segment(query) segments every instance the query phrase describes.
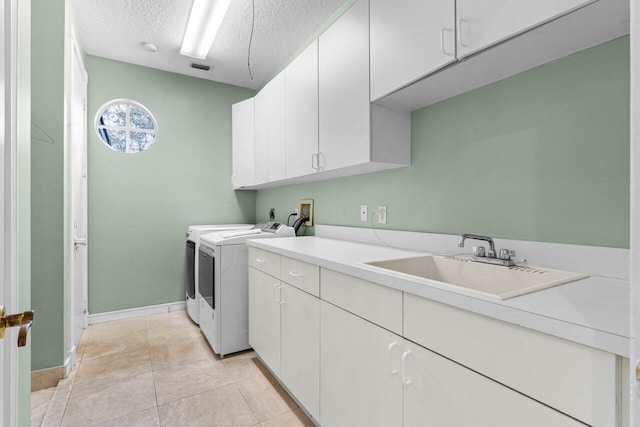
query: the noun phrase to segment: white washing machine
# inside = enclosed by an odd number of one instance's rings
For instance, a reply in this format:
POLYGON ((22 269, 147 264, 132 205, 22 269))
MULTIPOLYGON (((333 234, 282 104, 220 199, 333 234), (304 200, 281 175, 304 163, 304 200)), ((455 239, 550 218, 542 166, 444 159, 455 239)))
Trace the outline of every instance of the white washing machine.
POLYGON ((186 253, 187 267, 186 296, 187 310, 190 317, 195 323, 199 324, 199 308, 197 296, 198 294, 198 252, 200 245, 200 236, 205 233, 210 233, 216 231, 250 229, 255 226, 251 224, 226 224, 222 225, 190 225, 186 234, 186 253))
POLYGON ((261 229, 221 232, 203 235, 198 255, 199 261, 199 292, 200 328, 215 352, 221 356, 250 348, 248 341, 248 252, 246 241, 253 239, 288 237, 295 237, 294 228, 278 223, 268 223, 261 229))

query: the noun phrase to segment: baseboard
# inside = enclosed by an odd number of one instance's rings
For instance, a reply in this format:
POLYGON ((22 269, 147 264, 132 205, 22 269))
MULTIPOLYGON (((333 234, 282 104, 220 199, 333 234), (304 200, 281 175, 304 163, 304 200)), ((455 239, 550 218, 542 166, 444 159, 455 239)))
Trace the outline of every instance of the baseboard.
POLYGON ((56 387, 59 381, 64 377, 65 373, 65 366, 57 366, 55 367, 33 371, 31 373, 31 391, 35 391, 53 387, 56 387))
POLYGON ((102 313, 92 314, 88 316, 89 320, 89 324, 93 324, 139 317, 147 315, 159 314, 182 310, 186 310, 186 301, 180 301, 178 302, 168 303, 150 306, 133 308, 121 310, 102 313))

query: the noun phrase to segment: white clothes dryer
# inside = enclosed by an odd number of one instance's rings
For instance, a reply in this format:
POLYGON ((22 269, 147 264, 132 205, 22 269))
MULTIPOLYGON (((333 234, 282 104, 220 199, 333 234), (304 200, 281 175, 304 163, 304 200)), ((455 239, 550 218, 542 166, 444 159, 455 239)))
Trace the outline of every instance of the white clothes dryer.
POLYGON ((254 224, 225 224, 221 225, 190 225, 186 234, 186 260, 187 264, 186 285, 186 297, 187 311, 191 319, 197 324, 199 324, 199 308, 197 296, 198 294, 198 253, 200 245, 200 238, 202 234, 216 231, 245 230, 253 228, 254 224))

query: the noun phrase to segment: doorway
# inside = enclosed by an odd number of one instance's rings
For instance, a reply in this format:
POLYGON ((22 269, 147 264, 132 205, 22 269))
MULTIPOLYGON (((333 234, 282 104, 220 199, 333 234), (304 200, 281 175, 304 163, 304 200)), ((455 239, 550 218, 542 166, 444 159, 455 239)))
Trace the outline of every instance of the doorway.
POLYGON ((69 217, 70 243, 69 266, 70 278, 69 303, 69 324, 67 348, 69 363, 65 363, 65 369, 69 371, 75 362, 76 350, 80 340, 83 329, 88 325, 88 316, 87 231, 87 115, 86 107, 87 103, 87 76, 75 33, 70 39, 70 90, 71 88, 69 111, 70 122, 69 147, 69 217))

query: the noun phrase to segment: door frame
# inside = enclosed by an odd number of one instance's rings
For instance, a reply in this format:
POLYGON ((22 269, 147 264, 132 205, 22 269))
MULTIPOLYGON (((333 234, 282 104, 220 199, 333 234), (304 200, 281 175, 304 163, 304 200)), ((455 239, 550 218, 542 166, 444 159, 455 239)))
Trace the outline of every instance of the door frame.
MULTIPOLYGON (((75 29, 72 24, 69 35, 69 97, 67 110, 68 124, 67 128, 69 137, 68 172, 68 234, 69 242, 68 247, 69 291, 68 296, 70 309, 68 314, 67 331, 68 341, 67 356, 65 362, 65 370, 69 371, 75 362, 76 343, 72 342, 74 323, 74 316, 71 310, 73 306, 72 301, 74 297, 73 293, 77 291, 74 282, 75 253, 74 208, 74 179, 73 169, 75 142, 73 138, 73 95, 74 82, 70 79, 77 77, 73 71, 75 61, 77 60, 82 72, 81 76, 84 102, 83 109, 85 121, 83 137, 83 174, 86 181, 87 167, 87 89, 88 77, 75 29)), ((83 328, 88 327, 88 280, 87 276, 88 262, 87 258, 81 285, 81 289, 83 296, 83 328)), ((82 209, 86 227, 88 218, 86 185, 83 187, 82 205, 82 209)))
POLYGON ((629 309, 630 307, 630 389, 628 395, 630 399, 630 425, 635 426, 640 425, 640 383, 636 378, 636 368, 640 363, 640 209, 640 6, 636 1, 630 0, 630 49, 631 65, 630 76, 631 80, 630 111, 631 138, 630 143, 630 186, 631 190, 630 199, 630 220, 631 224, 630 237, 631 258, 630 263, 631 267, 629 309))
MULTIPOLYGON (((1 142, 0 161, 3 167, 3 174, 0 180, 3 198, 0 215, 2 224, 0 253, 2 266, 2 298, 6 312, 16 312, 18 308, 18 254, 17 236, 18 186, 17 182, 18 136, 17 78, 18 38, 18 0, 5 0, 2 10, 2 40, 3 48, 2 73, 4 122, 2 127, 3 137, 1 142)), ((18 359, 17 346, 12 344, 16 341, 16 332, 8 329, 1 345, 0 366, 2 370, 1 401, 2 424, 9 426, 17 425, 18 413, 18 359)))

